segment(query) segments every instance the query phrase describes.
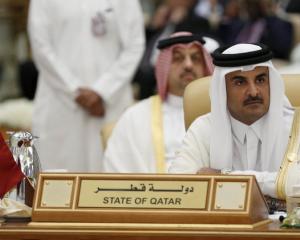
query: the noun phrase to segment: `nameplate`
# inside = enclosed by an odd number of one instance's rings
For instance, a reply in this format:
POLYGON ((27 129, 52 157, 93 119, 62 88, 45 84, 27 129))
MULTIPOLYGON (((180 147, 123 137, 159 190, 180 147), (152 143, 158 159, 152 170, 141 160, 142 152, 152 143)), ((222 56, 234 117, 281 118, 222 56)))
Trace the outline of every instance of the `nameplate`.
POLYGON ((154 222, 161 223, 182 223, 186 222, 199 223, 225 223, 228 216, 232 214, 234 221, 249 224, 255 219, 250 215, 254 214, 256 219, 267 219, 268 212, 262 195, 253 176, 205 175, 181 175, 163 174, 159 175, 151 174, 104 174, 40 173, 34 199, 32 221, 79 222, 99 222, 150 223, 154 222), (258 209, 259 213, 254 209, 258 209))
POLYGON ((165 208, 199 209, 205 209, 206 205, 206 199, 209 182, 208 180, 200 181, 143 181, 125 180, 121 181, 115 180, 97 180, 81 179, 79 199, 77 207, 82 208, 88 207, 97 208, 165 208))

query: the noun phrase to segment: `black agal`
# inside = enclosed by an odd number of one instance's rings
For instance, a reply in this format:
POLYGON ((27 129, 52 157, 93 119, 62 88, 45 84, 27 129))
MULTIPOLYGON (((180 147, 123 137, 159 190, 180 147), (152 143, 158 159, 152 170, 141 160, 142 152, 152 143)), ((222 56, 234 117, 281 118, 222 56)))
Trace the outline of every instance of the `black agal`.
POLYGON ((205 44, 205 40, 199 35, 191 35, 189 36, 183 36, 173 37, 165 39, 159 40, 157 48, 159 49, 163 49, 171 46, 175 44, 184 43, 189 43, 195 41, 197 41, 201 43, 201 44, 205 44))
POLYGON ((234 67, 255 64, 267 61, 271 59, 272 59, 273 55, 272 51, 265 45, 263 44, 253 44, 262 48, 260 50, 242 53, 234 54, 223 54, 223 52, 227 49, 233 45, 229 46, 221 47, 215 50, 212 54, 213 59, 213 63, 217 66, 226 67, 234 67))

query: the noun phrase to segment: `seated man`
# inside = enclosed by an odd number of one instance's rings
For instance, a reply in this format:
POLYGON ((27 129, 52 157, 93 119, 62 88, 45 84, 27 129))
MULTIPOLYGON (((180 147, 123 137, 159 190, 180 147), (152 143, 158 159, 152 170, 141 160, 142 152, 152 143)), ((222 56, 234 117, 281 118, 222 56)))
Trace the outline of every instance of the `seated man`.
POLYGON ((161 173, 165 172, 170 160, 175 157, 175 151, 180 145, 185 133, 183 110, 183 101, 182 97, 185 88, 188 83, 198 78, 212 74, 213 67, 210 55, 203 47, 204 42, 202 37, 185 32, 174 33, 169 39, 161 40, 158 45, 160 52, 156 66, 156 76, 159 96, 153 96, 138 103, 127 110, 120 119, 117 124, 108 143, 107 149, 104 155, 104 171, 109 172, 161 173))
POLYGON ((287 148, 293 119, 294 111, 284 92, 284 82, 270 60, 273 54, 265 45, 247 44, 237 44, 230 47, 218 48, 213 54, 213 61, 216 66, 213 74, 210 88, 211 108, 211 113, 201 116, 194 121, 188 130, 177 158, 173 160, 168 170, 172 173, 216 173, 225 172, 235 174, 255 175, 264 194, 274 197, 284 198, 277 190, 276 179, 287 148))

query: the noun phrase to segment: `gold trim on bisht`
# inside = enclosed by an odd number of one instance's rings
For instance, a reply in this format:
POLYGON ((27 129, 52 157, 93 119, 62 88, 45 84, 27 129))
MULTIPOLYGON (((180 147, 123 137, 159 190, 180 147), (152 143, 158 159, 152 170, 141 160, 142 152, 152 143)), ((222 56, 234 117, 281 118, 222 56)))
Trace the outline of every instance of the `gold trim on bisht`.
POLYGON ((300 133, 299 135, 300 123, 300 108, 296 108, 295 111, 290 137, 285 155, 279 171, 277 176, 276 183, 277 197, 280 199, 286 199, 286 191, 285 191, 288 168, 292 165, 293 162, 297 161, 297 157, 299 148, 299 139, 300 133))
POLYGON ((165 161, 165 153, 164 144, 163 127, 162 106, 161 99, 159 95, 156 95, 151 97, 151 126, 155 155, 156 163, 156 167, 157 173, 164 173, 166 172, 165 161))

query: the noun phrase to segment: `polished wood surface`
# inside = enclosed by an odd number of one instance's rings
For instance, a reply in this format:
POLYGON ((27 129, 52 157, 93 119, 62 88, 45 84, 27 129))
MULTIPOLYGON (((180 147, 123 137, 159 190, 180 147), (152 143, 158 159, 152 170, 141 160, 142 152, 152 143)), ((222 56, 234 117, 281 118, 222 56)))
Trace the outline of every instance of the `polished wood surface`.
POLYGON ((181 224, 221 224, 225 225, 232 224, 245 225, 249 228, 266 221, 268 217, 268 209, 254 176, 222 175, 207 175, 151 174, 126 174, 80 173, 40 173, 38 181, 32 215, 32 221, 39 222, 70 222, 93 223, 116 223, 181 224), (104 204, 104 198, 130 199, 129 203, 119 200, 115 203, 109 203, 108 199, 104 204), (180 204, 176 205, 163 200, 172 200, 178 199, 180 204), (142 184, 145 188, 138 190, 130 189, 142 184), (79 199, 85 199, 88 205, 81 204, 79 199), (136 203, 137 198, 146 201, 136 203), (61 193, 56 195, 58 187, 61 193), (95 191, 97 187, 103 191, 95 191), (162 201, 156 205, 157 199, 162 201), (154 192, 156 186, 159 192, 154 192), (191 187, 192 191, 186 192, 191 187), (228 206, 228 202, 234 203, 228 206), (238 198, 240 191, 241 199, 238 198), (198 204, 203 201, 202 205, 198 204))
POLYGON ((53 239, 76 240, 83 239, 88 240, 97 239, 102 240, 106 239, 113 240, 148 240, 152 239, 161 240, 190 240, 207 239, 211 240, 215 239, 222 240, 240 239, 245 240, 254 239, 258 240, 273 239, 282 239, 286 240, 293 239, 300 239, 300 229, 280 229, 279 222, 273 222, 270 224, 258 227, 251 230, 237 229, 220 229, 216 230, 212 228, 208 229, 203 229, 191 224, 192 225, 148 224, 134 224, 130 225, 126 224, 98 224, 66 223, 62 224, 52 223, 38 223, 34 224, 30 223, 3 223, 0 228, 0 239, 11 240, 34 240, 48 240, 53 239))

